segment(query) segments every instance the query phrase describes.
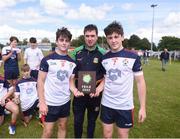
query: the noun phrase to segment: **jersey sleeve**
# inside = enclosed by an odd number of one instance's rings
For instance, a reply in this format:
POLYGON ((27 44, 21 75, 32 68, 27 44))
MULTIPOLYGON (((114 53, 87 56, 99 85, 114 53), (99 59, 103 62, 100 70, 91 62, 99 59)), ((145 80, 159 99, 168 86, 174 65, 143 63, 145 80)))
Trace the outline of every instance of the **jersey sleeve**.
POLYGON ((41 50, 39 48, 39 59, 42 60, 44 56, 41 50))
POLYGON ((73 70, 72 74, 76 74, 77 72, 77 66, 75 66, 75 68, 73 70))
POLYGON ((20 89, 17 83, 16 86, 16 90, 15 88, 16 92, 20 93, 20 89))
POLYGON ((48 72, 49 64, 48 66, 47 59, 45 58, 43 58, 40 64, 40 69, 39 70, 41 71, 48 72))
POLYGON ((10 87, 10 83, 9 82, 5 80, 3 86, 5 88, 9 89, 10 87))
POLYGON ((138 72, 142 71, 141 61, 139 56, 138 55, 133 66, 133 70, 132 68, 133 72, 138 72))
POLYGON ((4 46, 2 49, 2 56, 7 54, 6 49, 4 46))

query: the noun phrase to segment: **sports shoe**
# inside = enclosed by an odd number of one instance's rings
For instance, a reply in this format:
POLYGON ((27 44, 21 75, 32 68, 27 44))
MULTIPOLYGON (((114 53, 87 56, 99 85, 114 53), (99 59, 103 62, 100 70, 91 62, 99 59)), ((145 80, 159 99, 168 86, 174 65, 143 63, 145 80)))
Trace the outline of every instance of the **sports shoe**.
POLYGON ((15 134, 16 126, 15 125, 11 125, 7 128, 9 129, 9 133, 10 135, 14 135, 15 134))

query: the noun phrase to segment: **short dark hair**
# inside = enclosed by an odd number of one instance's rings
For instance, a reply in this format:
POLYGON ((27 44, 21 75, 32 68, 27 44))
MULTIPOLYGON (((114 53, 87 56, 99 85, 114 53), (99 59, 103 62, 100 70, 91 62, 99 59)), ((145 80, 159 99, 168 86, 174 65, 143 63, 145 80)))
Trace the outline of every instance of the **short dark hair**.
POLYGON ((19 42, 18 38, 15 36, 11 36, 9 40, 10 40, 10 42, 14 41, 15 39, 18 43, 19 42))
POLYGON ((84 27, 84 35, 85 33, 85 32, 95 30, 97 35, 98 35, 98 30, 97 26, 93 24, 90 24, 84 27))
POLYGON ((72 35, 71 33, 67 28, 63 27, 59 29, 57 29, 56 36, 56 42, 60 36, 70 39, 68 40, 70 41, 72 37, 72 35))
POLYGON ((35 37, 31 37, 29 40, 30 43, 36 43, 37 41, 35 37))
POLYGON ((22 64, 21 71, 26 72, 26 71, 30 71, 30 68, 28 64, 24 64, 23 66, 22 64))
POLYGON ((104 30, 104 32, 106 36, 109 35, 113 34, 113 32, 114 32, 121 35, 122 37, 124 34, 122 25, 118 22, 116 21, 114 21, 108 25, 104 30))

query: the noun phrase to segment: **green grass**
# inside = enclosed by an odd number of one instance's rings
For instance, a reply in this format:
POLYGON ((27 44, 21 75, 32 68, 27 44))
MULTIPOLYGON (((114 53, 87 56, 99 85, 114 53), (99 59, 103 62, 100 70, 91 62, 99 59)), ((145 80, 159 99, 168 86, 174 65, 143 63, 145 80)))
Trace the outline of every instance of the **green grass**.
MULTIPOLYGON (((139 107, 139 103, 137 95, 136 86, 134 90, 135 112, 135 123, 134 127, 130 131, 130 138, 180 138, 180 80, 180 62, 172 62, 171 65, 168 65, 168 69, 165 73, 161 71, 161 65, 160 61, 154 60, 150 60, 150 64, 143 66, 145 79, 147 86, 147 117, 146 121, 142 124, 137 123, 137 116, 139 107)), ((18 119, 17 126, 17 130, 15 136, 10 136, 8 133, 8 125, 10 120, 10 116, 8 115, 5 120, 4 124, 0 128, 0 138, 11 138, 9 137, 18 138, 39 138, 41 135, 42 129, 35 118, 31 121, 30 125, 26 129, 18 119)), ((74 137, 73 126, 73 114, 71 111, 71 115, 69 119, 67 137, 72 138, 74 137)), ((95 133, 95 137, 102 138, 102 126, 100 120, 98 119, 95 133)), ((83 137, 86 137, 86 130, 87 124, 85 119, 83 137)), ((56 137, 57 133, 57 127, 55 127, 55 131, 52 137, 56 137)), ((114 137, 118 137, 116 133, 114 133, 114 137)), ((116 129, 113 131, 116 132, 116 129)))

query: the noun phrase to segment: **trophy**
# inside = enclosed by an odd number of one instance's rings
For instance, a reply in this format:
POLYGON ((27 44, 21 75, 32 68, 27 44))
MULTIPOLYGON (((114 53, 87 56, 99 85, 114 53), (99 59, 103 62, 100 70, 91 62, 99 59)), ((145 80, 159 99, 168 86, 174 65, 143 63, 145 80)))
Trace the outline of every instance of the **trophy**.
POLYGON ((79 91, 84 93, 85 94, 95 93, 96 89, 96 72, 94 71, 79 71, 78 74, 78 89, 79 91))

